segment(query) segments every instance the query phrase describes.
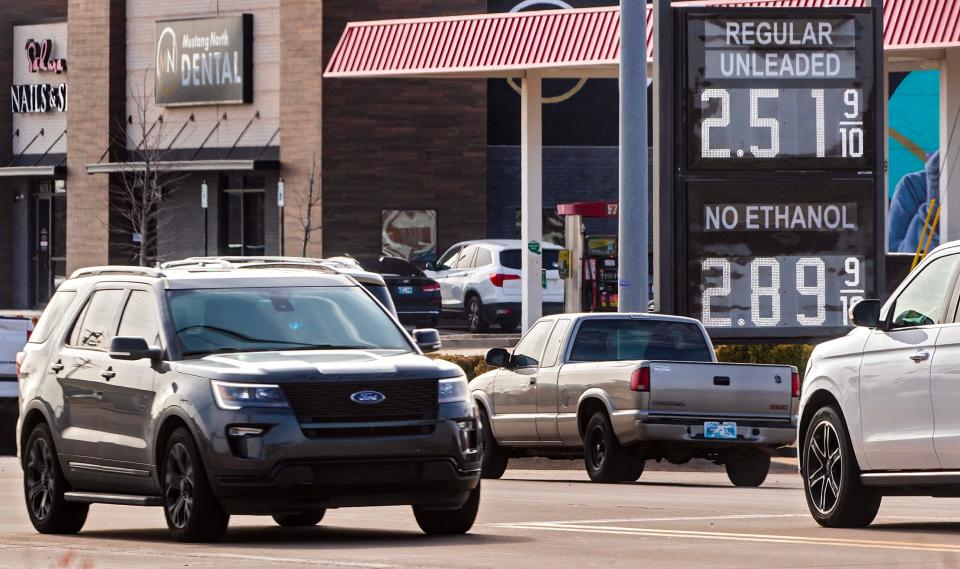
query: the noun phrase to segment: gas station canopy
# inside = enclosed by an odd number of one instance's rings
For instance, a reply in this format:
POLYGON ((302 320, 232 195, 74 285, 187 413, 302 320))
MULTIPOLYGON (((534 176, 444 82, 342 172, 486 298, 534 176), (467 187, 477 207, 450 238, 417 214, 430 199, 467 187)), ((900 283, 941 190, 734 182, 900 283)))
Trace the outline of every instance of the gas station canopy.
MULTIPOLYGON (((522 76, 528 71, 539 71, 543 77, 616 77, 618 72, 620 41, 620 8, 615 7, 490 14, 348 23, 326 70, 325 77, 427 77, 452 76, 480 78, 522 76)), ((955 0, 884 0, 884 39, 886 55, 915 59, 941 59, 940 49, 960 46, 960 3, 955 0)), ((805 8, 867 6, 866 0, 759 0, 740 2, 727 0, 723 2, 701 2, 697 5, 790 7, 805 8)), ((652 8, 647 9, 647 58, 653 61, 653 27, 652 8)))

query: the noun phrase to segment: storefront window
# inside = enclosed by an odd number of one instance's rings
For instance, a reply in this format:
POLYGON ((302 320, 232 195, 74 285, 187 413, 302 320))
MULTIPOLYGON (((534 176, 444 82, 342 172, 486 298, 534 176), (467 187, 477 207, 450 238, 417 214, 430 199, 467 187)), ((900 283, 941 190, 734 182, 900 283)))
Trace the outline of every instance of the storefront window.
POLYGON ((221 216, 221 231, 220 248, 221 254, 238 256, 261 255, 265 254, 265 179, 259 176, 224 176, 221 181, 222 193, 220 212, 221 216))

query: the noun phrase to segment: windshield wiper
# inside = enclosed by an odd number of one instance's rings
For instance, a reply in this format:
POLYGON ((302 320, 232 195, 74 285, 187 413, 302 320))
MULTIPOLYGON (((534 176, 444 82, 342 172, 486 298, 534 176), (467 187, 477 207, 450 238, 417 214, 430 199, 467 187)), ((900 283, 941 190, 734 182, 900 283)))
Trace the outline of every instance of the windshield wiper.
POLYGON ((276 351, 299 351, 322 350, 337 350, 344 349, 342 350, 359 349, 382 349, 375 346, 363 345, 348 345, 326 344, 316 344, 312 345, 305 345, 292 348, 282 348, 276 351))
POLYGON ((232 336, 244 342, 268 344, 279 344, 297 346, 310 346, 311 344, 302 342, 257 338, 251 337, 236 331, 214 326, 202 325, 189 326, 175 330, 178 334, 191 329, 206 329, 219 333, 232 336))

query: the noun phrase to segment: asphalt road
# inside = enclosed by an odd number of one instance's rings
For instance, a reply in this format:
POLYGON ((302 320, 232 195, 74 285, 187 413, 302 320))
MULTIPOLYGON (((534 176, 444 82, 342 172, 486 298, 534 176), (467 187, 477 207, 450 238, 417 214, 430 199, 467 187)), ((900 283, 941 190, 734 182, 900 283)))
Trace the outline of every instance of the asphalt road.
POLYGON ((330 511, 321 526, 304 530, 282 530, 266 518, 234 517, 225 542, 212 545, 180 545, 169 540, 160 510, 113 506, 93 506, 85 530, 77 536, 40 536, 31 529, 22 506, 19 469, 13 459, 0 460, 0 567, 22 569, 90 569, 180 567, 247 569, 293 568, 298 566, 373 569, 404 567, 447 568, 552 568, 667 567, 716 568, 739 567, 794 568, 960 567, 960 501, 923 498, 887 498, 875 526, 865 530, 828 530, 817 527, 806 514, 799 477, 781 468, 761 489, 733 489, 721 472, 648 471, 637 484, 605 486, 586 483, 584 473, 574 470, 510 470, 501 481, 485 481, 479 521, 467 536, 436 538, 421 535, 408 508, 384 508, 330 511))

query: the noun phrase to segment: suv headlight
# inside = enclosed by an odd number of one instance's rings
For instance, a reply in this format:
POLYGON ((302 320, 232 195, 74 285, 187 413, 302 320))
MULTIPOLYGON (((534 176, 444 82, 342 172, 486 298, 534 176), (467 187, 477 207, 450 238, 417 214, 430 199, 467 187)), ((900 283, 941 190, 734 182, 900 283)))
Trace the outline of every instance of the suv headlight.
POLYGON ((468 383, 465 377, 449 379, 443 379, 439 381, 438 399, 439 403, 456 403, 461 402, 470 403, 469 390, 468 383))
POLYGON ((282 390, 278 385, 249 383, 237 383, 217 381, 212 381, 211 383, 217 406, 225 410, 238 410, 242 408, 258 407, 265 408, 285 408, 289 405, 282 390))

